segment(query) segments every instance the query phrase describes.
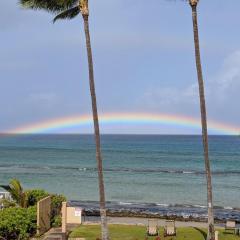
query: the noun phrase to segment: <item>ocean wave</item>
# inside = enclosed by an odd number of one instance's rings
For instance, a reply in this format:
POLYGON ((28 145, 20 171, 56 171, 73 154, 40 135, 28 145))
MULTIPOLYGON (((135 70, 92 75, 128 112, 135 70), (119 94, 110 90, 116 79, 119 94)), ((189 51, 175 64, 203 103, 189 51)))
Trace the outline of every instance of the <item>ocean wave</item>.
POLYGON ((193 205, 194 207, 199 208, 207 208, 207 206, 197 205, 193 205))
POLYGON ((233 207, 224 207, 224 209, 229 210, 233 210, 233 207))
POLYGON ((155 205, 165 207, 169 207, 171 205, 167 204, 164 204, 158 203, 155 205))
MULTIPOLYGON (((107 204, 109 206, 127 206, 134 207, 157 208, 175 208, 194 209, 203 209, 201 210, 207 209, 207 206, 198 204, 173 204, 159 203, 155 203, 137 202, 123 202, 125 201, 116 202, 108 201, 107 204)), ((229 210, 240 211, 240 209, 238 208, 233 207, 229 206, 214 206, 214 209, 219 210, 229 210)), ((93 205, 97 205, 100 204, 96 201, 82 201, 74 200, 69 202, 76 203, 81 203, 93 205)))
MULTIPOLYGON (((131 168, 118 167, 114 168, 105 168, 104 171, 107 172, 122 172, 143 173, 158 173, 175 174, 179 174, 198 175, 205 175, 205 171, 193 170, 172 169, 152 168, 135 168, 137 169, 131 168)), ((49 170, 53 169, 54 170, 67 170, 84 171, 84 172, 88 171, 92 172, 97 171, 97 168, 93 167, 87 167, 71 166, 57 165, 59 166, 49 165, 45 165, 41 166, 39 165, 19 164, 0 164, 0 168, 18 168, 33 169, 37 170, 37 169, 41 170, 42 169, 49 170)), ((240 170, 225 170, 223 171, 212 171, 213 176, 214 175, 240 175, 240 170)))
POLYGON ((133 205, 133 203, 125 202, 119 202, 120 205, 133 205))
POLYGON ((181 173, 186 174, 194 174, 194 172, 192 171, 184 171, 181 173))
MULTIPOLYGON (((207 219, 207 207, 200 205, 188 205, 182 204, 170 205, 162 203, 145 203, 123 202, 107 202, 106 206, 108 210, 111 214, 116 214, 120 216, 128 216, 126 215, 135 216, 143 216, 168 217, 172 218, 195 219, 199 220, 203 219, 207 219)), ((217 206, 215 209, 215 218, 219 220, 224 221, 229 218, 234 219, 237 221, 240 221, 240 210, 235 209, 232 207, 228 207, 217 206)), ((99 212, 99 203, 92 201, 71 201, 67 204, 74 207, 81 206, 87 212, 91 215, 93 215, 99 212)))

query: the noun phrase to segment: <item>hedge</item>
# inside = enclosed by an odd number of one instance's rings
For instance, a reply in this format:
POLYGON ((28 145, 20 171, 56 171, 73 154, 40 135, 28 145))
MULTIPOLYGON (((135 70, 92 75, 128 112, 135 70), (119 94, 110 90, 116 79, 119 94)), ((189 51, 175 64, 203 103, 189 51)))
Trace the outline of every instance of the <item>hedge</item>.
POLYGON ((36 207, 22 208, 18 207, 15 207, 11 208, 6 208, 0 211, 0 235, 1 239, 8 240, 25 240, 32 236, 36 233, 37 224, 36 223, 36 207))

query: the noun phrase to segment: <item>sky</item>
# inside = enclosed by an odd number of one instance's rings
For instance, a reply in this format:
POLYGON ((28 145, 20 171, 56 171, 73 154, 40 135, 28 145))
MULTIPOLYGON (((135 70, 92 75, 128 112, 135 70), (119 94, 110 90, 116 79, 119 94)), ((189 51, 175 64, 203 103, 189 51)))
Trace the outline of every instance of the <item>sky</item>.
MULTIPOLYGON (((200 118, 197 80, 195 64, 191 12, 189 5, 183 1, 152 0, 148 1, 138 0, 108 0, 98 1, 90 0, 90 26, 93 49, 97 97, 99 113, 103 115, 111 113, 137 113, 179 115, 196 118, 200 118)), ((50 120, 76 115, 91 114, 91 101, 89 91, 87 61, 82 17, 78 16, 75 20, 52 23, 53 15, 42 11, 23 10, 15 0, 0 0, 0 80, 1 84, 0 105, 1 112, 0 123, 0 132, 5 132, 16 128, 50 120)), ((199 29, 208 116, 209 120, 239 127, 240 112, 239 107, 240 73, 240 36, 239 29, 240 17, 239 13, 240 2, 235 0, 201 0, 198 8, 199 18, 199 29)), ((193 134, 200 133, 200 128, 185 126, 162 124, 128 124, 119 122, 114 124, 101 124, 102 133, 136 133, 193 134)), ((85 133, 92 132, 92 125, 58 129, 54 132, 76 132, 85 133)))

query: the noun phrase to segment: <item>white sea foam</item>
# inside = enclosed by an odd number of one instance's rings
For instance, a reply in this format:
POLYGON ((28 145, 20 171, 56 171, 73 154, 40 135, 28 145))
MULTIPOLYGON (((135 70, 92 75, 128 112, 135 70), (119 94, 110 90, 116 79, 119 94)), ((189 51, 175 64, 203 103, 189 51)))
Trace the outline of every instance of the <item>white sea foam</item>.
POLYGON ((165 204, 157 203, 156 205, 158 206, 169 207, 169 204, 165 204))
POLYGON ((206 208, 206 206, 200 205, 193 205, 194 207, 201 208, 206 208))
POLYGON ((87 171, 87 168, 79 168, 79 171, 87 171))
POLYGON ((232 207, 226 206, 228 207, 224 207, 225 210, 233 210, 233 207, 232 207))
POLYGON ((132 205, 134 203, 124 202, 119 202, 120 205, 132 205))

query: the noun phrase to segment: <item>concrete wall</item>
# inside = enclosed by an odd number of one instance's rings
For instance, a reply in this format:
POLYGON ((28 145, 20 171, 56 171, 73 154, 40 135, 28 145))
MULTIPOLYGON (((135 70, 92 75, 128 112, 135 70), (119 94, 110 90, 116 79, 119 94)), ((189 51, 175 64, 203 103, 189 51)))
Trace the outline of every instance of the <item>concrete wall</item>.
POLYGON ((71 207, 67 207, 67 224, 80 224, 83 222, 81 221, 82 215, 82 209, 71 207))
POLYGON ((51 197, 49 196, 41 200, 37 203, 37 234, 41 235, 48 231, 50 228, 51 209, 51 197))
POLYGON ((65 202, 63 202, 62 205, 62 232, 65 233, 67 232, 67 225, 78 225, 82 223, 82 209, 80 208, 71 207, 67 207, 67 203, 65 202))

